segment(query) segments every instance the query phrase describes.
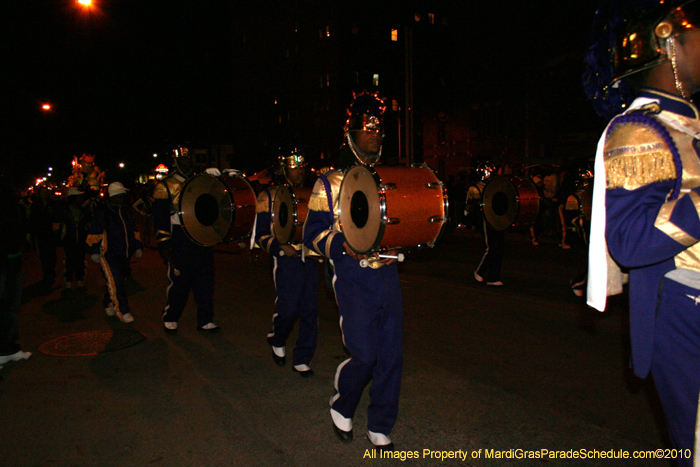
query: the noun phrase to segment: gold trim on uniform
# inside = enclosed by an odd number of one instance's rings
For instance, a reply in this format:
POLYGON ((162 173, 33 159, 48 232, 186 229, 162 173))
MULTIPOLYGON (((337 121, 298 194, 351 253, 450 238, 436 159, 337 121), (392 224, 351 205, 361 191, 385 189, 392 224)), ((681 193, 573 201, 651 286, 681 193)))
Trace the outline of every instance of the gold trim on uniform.
POLYGON ((313 249, 319 253, 319 254, 323 254, 320 249, 318 243, 326 237, 333 231, 329 230, 324 230, 324 231, 320 233, 317 237, 313 239, 312 246, 313 244, 313 249))
POLYGON ((326 192, 321 181, 319 183, 321 186, 321 191, 319 192, 314 191, 311 195, 308 205, 308 209, 310 210, 322 212, 330 212, 330 208, 328 204, 326 192))
POLYGON ((256 207, 256 213, 263 213, 270 212, 270 199, 274 199, 274 194, 276 193, 277 187, 271 187, 268 189, 270 192, 270 198, 265 190, 261 191, 257 198, 256 207))
POLYGON ((187 179, 182 176, 182 175, 175 173, 161 180, 156 186, 154 190, 154 199, 166 199, 170 198, 171 206, 170 205, 171 212, 177 212, 179 209, 179 199, 182 187, 187 179))
POLYGON ((88 235, 86 239, 86 243, 90 246, 91 246, 101 241, 103 237, 103 236, 102 232, 101 234, 92 234, 88 235))
POLYGON ((654 225, 672 239, 685 246, 690 246, 697 242, 698 240, 689 235, 683 230, 671 222, 670 220, 678 200, 665 203, 660 210, 655 221, 654 225))
POLYGON ((629 190, 633 190, 652 183, 667 180, 671 180, 676 178, 676 170, 671 152, 669 150, 637 155, 616 157, 609 161, 605 162, 607 186, 608 189, 615 188, 623 188, 629 190))
POLYGON ((153 195, 154 199, 168 199, 169 196, 168 191, 164 183, 160 182, 159 182, 154 189, 153 195))
POLYGON ((329 258, 330 258, 331 252, 331 248, 334 237, 340 232, 333 231, 329 231, 330 233, 326 242, 325 247, 325 256, 329 258))
POLYGON ((647 125, 636 123, 626 123, 617 125, 606 140, 604 150, 607 188, 623 188, 629 190, 633 190, 645 185, 655 182, 676 178, 676 170, 672 154, 665 141, 653 128, 647 125))

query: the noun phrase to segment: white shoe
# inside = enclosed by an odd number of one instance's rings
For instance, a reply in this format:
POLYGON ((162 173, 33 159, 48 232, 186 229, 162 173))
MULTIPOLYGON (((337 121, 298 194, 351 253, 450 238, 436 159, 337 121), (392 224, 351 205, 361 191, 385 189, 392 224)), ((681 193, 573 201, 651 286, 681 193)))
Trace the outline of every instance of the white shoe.
POLYGON ((32 354, 29 352, 24 352, 20 350, 20 351, 17 352, 13 354, 4 356, 0 356, 0 364, 4 364, 11 361, 16 361, 25 360, 29 358, 32 354))
POLYGON ((116 315, 116 311, 114 308, 108 307, 109 308, 105 308, 105 312, 107 316, 112 317, 116 315))
POLYGON ((474 277, 477 282, 483 282, 484 280, 482 276, 480 276, 475 270, 474 275, 474 277))
POLYGON ((121 314, 122 313, 117 313, 118 318, 124 323, 130 323, 134 321, 134 320, 133 316, 129 313, 121 314))
POLYGON ((504 283, 500 281, 495 281, 497 282, 487 282, 487 286, 491 286, 500 287, 504 286, 504 283))
POLYGON ((347 432, 352 431, 352 419, 347 418, 343 417, 340 413, 335 410, 331 408, 330 411, 333 423, 341 430, 347 432))
POLYGON ((376 446, 387 446, 392 443, 391 439, 387 436, 381 433, 376 433, 368 430, 367 435, 368 439, 376 446))
POLYGON ((178 323, 176 322, 163 322, 163 325, 167 333, 168 332, 176 332, 178 327, 178 323))

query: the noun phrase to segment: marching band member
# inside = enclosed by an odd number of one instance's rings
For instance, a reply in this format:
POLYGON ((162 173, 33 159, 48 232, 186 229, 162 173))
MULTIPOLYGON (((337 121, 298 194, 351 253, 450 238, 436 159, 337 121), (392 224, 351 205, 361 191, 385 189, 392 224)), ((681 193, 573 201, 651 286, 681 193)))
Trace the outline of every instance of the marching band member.
MULTIPOLYGON (((618 265, 629 270, 629 299, 633 370, 642 379, 651 372, 663 406, 671 438, 676 448, 689 452, 697 446, 697 411, 700 392, 700 247, 700 113, 690 97, 700 89, 700 2, 672 0, 608 1, 599 8, 587 59, 588 67, 583 79, 587 93, 599 115, 612 119, 599 143, 596 164, 590 249, 588 303, 602 312, 607 296, 621 291, 624 278, 618 265)), ((679 465, 692 465, 692 459, 679 457, 679 465)))
MULTIPOLYGON (((173 334, 177 332, 179 320, 185 307, 191 290, 197 306, 197 330, 215 333, 222 329, 213 322, 214 312, 214 299, 215 269, 213 247, 196 244, 186 235, 180 223, 179 210, 179 203, 183 185, 193 174, 193 161, 187 148, 179 147, 173 151, 173 164, 175 171, 158 182, 154 190, 154 199, 152 208, 153 224, 160 256, 167 264, 167 273, 170 284, 167 289, 167 302, 163 311, 163 325, 166 333, 173 334)), ((220 172, 215 169, 213 176, 220 172)))
MULTIPOLYGON (((321 176, 314 186, 304 230, 304 245, 328 258, 335 271, 333 282, 338 305, 343 341, 351 356, 339 365, 335 378, 335 392, 331 400, 331 415, 335 432, 342 442, 351 442, 353 438, 352 419, 366 385, 373 380, 370 395, 371 402, 368 408, 368 438, 378 449, 394 449, 390 435, 397 418, 403 359, 402 351, 403 329, 403 305, 397 265, 393 259, 382 259, 372 263, 373 267, 361 268, 360 261, 368 256, 354 252, 345 241, 339 225, 339 192, 344 173, 336 170, 321 176)), ((344 128, 345 143, 341 150, 341 168, 357 164, 372 166, 380 159, 383 141, 383 121, 384 103, 374 95, 363 93, 358 95, 348 110, 349 116, 344 128)))
POLYGON ((138 259, 142 256, 142 245, 134 224, 129 208, 125 205, 128 191, 120 182, 113 182, 108 187, 109 200, 96 214, 91 224, 86 241, 93 262, 101 264, 107 283, 107 290, 104 296, 103 303, 107 316, 117 316, 122 322, 127 323, 133 322, 135 318, 131 314, 125 288, 125 282, 129 267, 131 254, 134 253, 138 259))
MULTIPOLYGON (((272 204, 277 188, 273 186, 260 192, 258 196, 256 211, 256 221, 253 235, 255 242, 271 256, 273 265, 273 276, 276 292, 275 309, 272 329, 267 336, 267 342, 272 348, 272 357, 277 366, 284 366, 286 362, 286 341, 290 334, 297 319, 299 319, 299 334, 293 353, 293 369, 303 377, 308 377, 314 374, 310 364, 315 352, 318 332, 318 273, 315 261, 302 258, 302 243, 281 244, 271 233, 272 216, 272 204)), ((283 179, 282 183, 294 188, 303 186, 306 176, 306 162, 302 151, 296 146, 282 149, 277 161, 277 176, 283 179)))

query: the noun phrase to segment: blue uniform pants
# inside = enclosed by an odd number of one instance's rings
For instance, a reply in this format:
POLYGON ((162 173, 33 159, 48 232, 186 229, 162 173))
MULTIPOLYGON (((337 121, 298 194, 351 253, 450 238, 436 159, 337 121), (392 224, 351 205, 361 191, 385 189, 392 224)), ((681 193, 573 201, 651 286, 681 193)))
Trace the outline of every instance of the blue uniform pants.
POLYGON ((107 288, 103 300, 103 306, 106 308, 112 308, 116 311, 125 314, 130 312, 127 296, 126 297, 125 283, 130 261, 128 257, 108 255, 101 257, 101 263, 107 284, 107 288))
POLYGON ((304 262, 299 258, 285 257, 273 257, 273 274, 277 296, 273 318, 273 327, 267 338, 267 342, 273 347, 284 347, 287 339, 290 334, 297 319, 299 319, 299 334, 293 354, 293 365, 299 365, 304 364, 309 365, 313 357, 316 348, 318 329, 318 273, 315 260, 308 260, 304 262))
POLYGON ((338 367, 335 380, 336 392, 332 400, 332 408, 346 418, 352 418, 366 385, 372 380, 370 391, 370 404, 368 408, 368 429, 373 432, 389 435, 397 419, 403 360, 402 350, 403 336, 403 309, 398 270, 395 264, 377 269, 361 268, 358 261, 345 257, 340 261, 334 263, 335 269, 334 286, 338 304, 344 343, 351 356, 338 367))
POLYGON ((164 309, 163 322, 178 322, 186 305, 191 289, 195 301, 198 307, 197 314, 197 325, 201 327, 213 321, 214 311, 213 299, 215 279, 215 269, 213 249, 209 247, 200 247, 191 243, 186 246, 173 248, 168 267, 168 277, 171 283, 167 289, 167 303, 164 309))
POLYGON ((505 248, 505 231, 499 231, 492 228, 484 219, 484 230, 486 246, 486 251, 477 269, 477 274, 485 278, 487 282, 498 282, 500 278, 502 262, 505 248))
MULTIPOLYGON (((700 291, 669 279, 664 279, 654 331, 654 350, 651 369, 655 384, 663 406, 670 435, 676 449, 692 450, 694 445, 695 429, 700 389, 700 297, 700 291)), ((692 459, 679 460, 679 466, 692 466, 692 459)))

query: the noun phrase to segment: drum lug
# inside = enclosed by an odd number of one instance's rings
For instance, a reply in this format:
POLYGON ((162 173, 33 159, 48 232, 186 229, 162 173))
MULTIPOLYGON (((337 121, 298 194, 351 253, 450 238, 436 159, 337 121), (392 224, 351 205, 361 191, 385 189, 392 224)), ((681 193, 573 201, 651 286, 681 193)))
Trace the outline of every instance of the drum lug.
POLYGON ((432 182, 428 182, 430 183, 426 183, 425 187, 429 189, 433 189, 440 188, 442 184, 439 182, 436 183, 432 182))
POLYGON ((395 225, 400 223, 400 218, 387 218, 385 224, 390 225, 395 225))
POLYGON ((431 223, 440 223, 445 221, 444 217, 440 216, 434 216, 428 219, 430 220, 427 220, 431 223))
POLYGON ((397 188, 396 184, 392 183, 386 183, 388 184, 383 184, 379 186, 379 189, 382 191, 386 191, 393 190, 397 188))

